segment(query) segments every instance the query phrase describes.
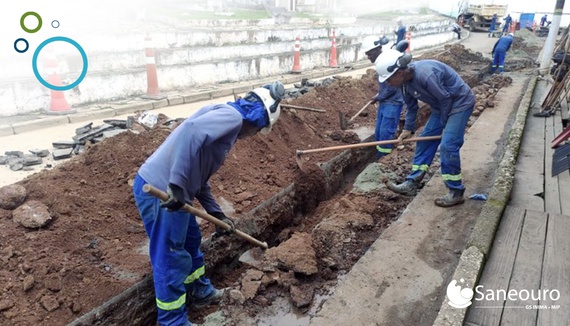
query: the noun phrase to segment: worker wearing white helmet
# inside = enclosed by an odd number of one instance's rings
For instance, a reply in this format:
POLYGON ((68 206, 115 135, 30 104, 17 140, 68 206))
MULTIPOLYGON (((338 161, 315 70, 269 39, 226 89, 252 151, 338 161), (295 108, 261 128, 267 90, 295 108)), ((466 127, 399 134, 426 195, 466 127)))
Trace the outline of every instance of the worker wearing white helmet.
POLYGON ((512 45, 514 37, 514 33, 509 33, 508 35, 502 36, 495 43, 491 53, 493 56, 493 61, 491 67, 491 72, 492 74, 497 72, 497 70, 499 74, 502 74, 504 70, 504 64, 506 57, 507 53, 512 45))
MULTIPOLYGON (((248 92, 245 97, 225 104, 213 104, 205 106, 188 118, 177 127, 139 169, 133 184, 133 192, 135 201, 149 239, 149 253, 152 266, 159 325, 189 325, 186 305, 188 300, 191 307, 200 308, 210 304, 220 302, 225 291, 216 289, 205 275, 204 257, 200 249, 202 235, 195 216, 181 209, 185 203, 192 204, 195 198, 209 214, 230 225, 234 229, 234 221, 225 215, 213 196, 210 189, 209 179, 222 165, 237 139, 254 135, 258 132, 269 133, 279 117, 280 111, 279 103, 286 91, 280 82, 275 82, 248 92), (143 187, 147 183, 167 193, 169 198, 164 202, 142 191, 143 187)), ((216 233, 223 235, 227 234, 226 230, 216 228, 216 233)))
MULTIPOLYGON (((403 105, 403 97, 400 88, 390 86, 385 83, 379 83, 379 90, 377 94, 370 99, 371 105, 378 103, 376 123, 374 135, 375 141, 389 140, 393 139, 397 130, 399 119, 403 105)), ((363 41, 362 45, 369 60, 373 63, 382 52, 382 46, 387 44, 390 41, 384 36, 380 37, 376 36, 368 36, 363 41)), ((390 153, 393 148, 393 144, 376 145, 376 157, 380 158, 390 153)), ((401 44, 399 48, 406 50, 408 43, 403 39, 404 44, 401 44)))
POLYGON ((402 88, 407 109, 404 127, 398 139, 402 140, 410 137, 416 128, 415 124, 420 101, 429 105, 431 113, 420 135, 421 137, 442 135, 441 140, 422 141, 417 143, 411 171, 402 184, 387 183, 388 189, 398 193, 412 196, 416 194, 420 183, 432 162, 439 146, 440 149, 441 169, 443 181, 449 190, 447 194, 435 200, 436 206, 447 207, 464 203, 464 194, 465 188, 462 182, 461 172, 460 151, 464 141, 465 128, 475 104, 475 97, 471 89, 452 68, 441 62, 434 60, 422 60, 411 63, 411 54, 403 54, 394 50, 386 50, 376 59, 375 66, 381 82, 386 81, 389 85, 402 88))

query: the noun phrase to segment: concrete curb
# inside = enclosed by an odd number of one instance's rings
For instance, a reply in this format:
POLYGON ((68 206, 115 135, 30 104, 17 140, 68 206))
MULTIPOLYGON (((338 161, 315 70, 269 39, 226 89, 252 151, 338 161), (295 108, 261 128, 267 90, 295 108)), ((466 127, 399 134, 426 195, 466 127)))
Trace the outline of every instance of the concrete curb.
MULTIPOLYGON (((509 198, 513 185, 517 159, 521 143, 527 115, 531 105, 532 98, 537 82, 536 76, 530 78, 525 93, 517 110, 515 120, 509 133, 503 157, 499 165, 497 175, 490 192, 489 197, 477 219, 472 233, 452 278, 458 282, 463 279, 463 284, 470 287, 474 291, 476 285, 483 270, 486 259, 489 255, 496 231, 509 198)), ((462 326, 468 309, 460 309, 451 307, 444 298, 433 326, 462 326)))

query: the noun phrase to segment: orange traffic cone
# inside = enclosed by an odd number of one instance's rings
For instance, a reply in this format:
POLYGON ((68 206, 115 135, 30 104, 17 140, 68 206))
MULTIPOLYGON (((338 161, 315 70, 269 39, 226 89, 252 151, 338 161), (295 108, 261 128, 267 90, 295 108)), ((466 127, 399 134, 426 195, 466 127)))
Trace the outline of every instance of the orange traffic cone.
POLYGON ((145 38, 145 52, 146 58, 147 80, 147 93, 141 98, 152 99, 162 99, 166 97, 166 96, 161 95, 158 85, 157 73, 155 57, 155 53, 152 45, 152 41, 151 37, 147 35, 145 38))
POLYGON ((404 51, 407 53, 411 52, 411 32, 407 32, 406 35, 406 39, 408 43, 408 46, 406 50, 404 51))
POLYGON ((330 61, 329 66, 332 67, 336 68, 338 67, 337 58, 337 51, 336 42, 335 31, 333 28, 332 33, 332 41, 330 57, 330 61))
POLYGON ((297 36, 295 40, 294 52, 294 56, 293 67, 291 73, 299 73, 301 72, 300 63, 300 36, 297 36))
MULTIPOLYGON (((46 48, 45 66, 47 73, 47 83, 53 86, 61 87, 62 83, 61 79, 57 72, 58 68, 58 63, 52 46, 48 45, 46 48)), ((50 89, 50 106, 48 111, 47 109, 47 113, 62 114, 70 113, 70 106, 66 100, 65 96, 63 91, 58 91, 50 89)))

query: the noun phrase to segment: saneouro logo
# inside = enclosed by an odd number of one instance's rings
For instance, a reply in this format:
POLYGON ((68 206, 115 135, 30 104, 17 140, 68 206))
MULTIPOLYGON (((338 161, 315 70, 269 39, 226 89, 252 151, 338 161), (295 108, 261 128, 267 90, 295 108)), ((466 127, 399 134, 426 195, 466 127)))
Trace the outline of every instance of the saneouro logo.
MULTIPOLYGON (((561 296, 559 291, 555 289, 531 290, 524 289, 520 290, 512 289, 507 290, 501 289, 485 289, 483 285, 476 286, 474 292, 462 277, 459 282, 452 280, 447 287, 447 291, 448 304, 455 308, 461 309, 469 307, 475 301, 495 301, 502 303, 508 300, 512 303, 521 302, 520 306, 529 309, 557 309, 561 306, 554 304, 548 305, 529 305, 523 303, 531 300, 534 302, 555 302, 559 300, 561 296)), ((496 308, 507 308, 500 304, 493 307, 496 308)), ((513 307, 519 308, 519 306, 514 305, 513 307)))
POLYGON ((471 305, 474 294, 473 290, 466 284, 464 279, 462 278, 459 283, 455 280, 453 280, 448 284, 447 289, 448 304, 453 307, 458 309, 467 307, 471 305))

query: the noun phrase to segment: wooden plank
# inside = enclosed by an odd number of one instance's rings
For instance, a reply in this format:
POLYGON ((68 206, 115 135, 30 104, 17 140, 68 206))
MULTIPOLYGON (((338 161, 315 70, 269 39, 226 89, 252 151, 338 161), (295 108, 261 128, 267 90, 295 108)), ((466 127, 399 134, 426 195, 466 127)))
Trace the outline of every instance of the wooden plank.
MULTIPOLYGON (((514 290, 518 293, 522 290, 532 290, 539 291, 541 284, 542 266, 546 234, 547 218, 547 213, 530 210, 526 210, 518 249, 514 264, 511 280, 509 287, 509 291, 514 290)), ((501 321, 501 325, 533 326, 536 325, 537 315, 537 310, 523 309, 527 305, 537 305, 539 300, 533 300, 530 298, 527 300, 507 300, 501 321), (515 306, 521 308, 507 308, 515 306)))
POLYGON ((540 305, 544 305, 549 307, 549 309, 538 309, 538 326, 570 325, 570 321, 568 318, 570 303, 570 258, 570 238, 567 231, 570 230, 570 216, 555 214, 549 214, 546 239, 545 255, 543 264, 541 290, 550 290, 551 295, 546 296, 545 300, 539 300, 540 305), (560 295, 560 299, 556 300, 551 300, 556 297, 554 293, 555 289, 560 295), (558 305, 559 309, 552 309, 558 305))
POLYGON ((532 115, 528 115, 526 121, 516 166, 516 172, 522 171, 529 172, 533 172, 538 174, 542 177, 544 169, 545 132, 545 123, 547 119, 543 118, 533 117, 532 115))
MULTIPOLYGON (((561 213, 560 204, 560 197, 558 182, 558 177, 551 177, 551 170, 553 159, 554 150, 549 146, 545 146, 545 162, 544 166, 545 170, 544 179, 545 181, 544 186, 545 212, 559 214, 561 213)), ((550 144, 552 140, 555 136, 554 123, 555 120, 560 118, 558 111, 550 117, 546 118, 545 139, 546 144, 550 144)))
MULTIPOLYGON (((560 209, 562 215, 570 215, 570 171, 568 170, 557 175, 559 189, 559 193, 560 209)), ((562 119, 554 119, 554 133, 555 137, 561 133, 564 128, 562 124, 562 119)))
MULTIPOLYGON (((524 219, 525 210, 511 206, 507 206, 503 215, 497 231, 489 257, 485 264, 483 272, 477 286, 483 285, 483 290, 488 289, 494 290, 499 289, 507 289, 509 284, 520 237, 522 226, 524 219)), ((479 300, 473 300, 472 304, 469 308, 465 318, 466 324, 483 325, 488 326, 499 325, 504 304, 504 301, 479 300)), ((479 295, 476 293, 475 298, 479 295)))
POLYGON ((544 177, 542 173, 521 171, 516 170, 513 186, 510 194, 509 205, 518 207, 524 209, 530 209, 538 211, 544 211, 544 200, 542 196, 544 189, 544 177))

